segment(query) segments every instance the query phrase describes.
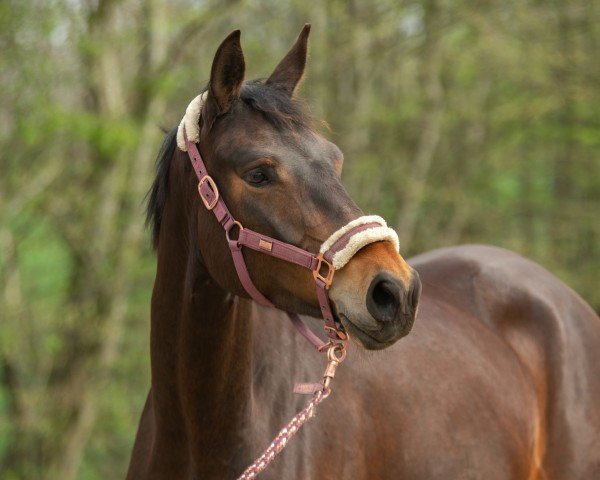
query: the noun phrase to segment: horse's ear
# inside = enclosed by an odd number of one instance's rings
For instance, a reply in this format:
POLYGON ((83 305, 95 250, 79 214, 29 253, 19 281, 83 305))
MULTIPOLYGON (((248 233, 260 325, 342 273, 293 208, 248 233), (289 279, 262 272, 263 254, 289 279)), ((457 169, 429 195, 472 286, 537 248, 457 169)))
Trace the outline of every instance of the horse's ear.
POLYGON ((219 47, 215 55, 212 66, 208 91, 211 107, 211 116, 215 116, 227 112, 232 103, 239 95, 244 78, 245 70, 245 62, 240 41, 240 30, 236 30, 225 38, 219 47))
POLYGON ((307 47, 311 24, 305 24, 295 43, 290 50, 277 66, 269 78, 266 83, 280 88, 292 96, 302 79, 305 70, 307 55, 307 47))

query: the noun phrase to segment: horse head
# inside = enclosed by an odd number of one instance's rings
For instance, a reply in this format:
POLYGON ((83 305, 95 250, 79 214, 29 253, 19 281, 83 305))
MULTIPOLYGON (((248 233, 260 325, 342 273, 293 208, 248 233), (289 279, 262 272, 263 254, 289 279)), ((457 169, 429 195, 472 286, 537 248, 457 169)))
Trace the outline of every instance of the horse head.
MULTIPOLYGON (((218 48, 212 66, 210 79, 200 114, 199 147, 207 168, 234 217, 246 227, 311 252, 318 252, 321 245, 334 232, 363 214, 347 193, 341 183, 343 155, 340 149, 316 130, 296 92, 304 75, 310 26, 306 25, 293 46, 267 80, 244 81, 245 63, 238 30, 229 35, 218 48)), ((333 312, 352 338, 367 349, 384 349, 409 332, 414 322, 420 290, 419 276, 404 260, 390 241, 377 241, 359 250, 343 268, 336 272, 329 294, 333 312)), ((256 287, 279 309, 320 317, 320 311, 311 274, 298 266, 248 249, 244 254, 248 270, 256 287)), ((197 217, 195 234, 202 260, 210 276, 224 289, 239 296, 248 296, 237 275, 220 225, 201 204, 196 193, 192 211, 197 217)))

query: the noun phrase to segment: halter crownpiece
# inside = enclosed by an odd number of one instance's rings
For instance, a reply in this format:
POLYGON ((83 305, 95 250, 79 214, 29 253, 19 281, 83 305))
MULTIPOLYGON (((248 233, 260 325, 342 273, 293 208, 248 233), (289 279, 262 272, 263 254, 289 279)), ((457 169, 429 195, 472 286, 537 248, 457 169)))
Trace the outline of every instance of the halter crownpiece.
POLYGON ((186 109, 186 112, 179 125, 177 133, 177 144, 179 149, 183 151, 187 151, 186 142, 184 136, 184 128, 189 140, 195 143, 199 143, 199 123, 200 115, 208 94, 207 90, 192 100, 186 109))

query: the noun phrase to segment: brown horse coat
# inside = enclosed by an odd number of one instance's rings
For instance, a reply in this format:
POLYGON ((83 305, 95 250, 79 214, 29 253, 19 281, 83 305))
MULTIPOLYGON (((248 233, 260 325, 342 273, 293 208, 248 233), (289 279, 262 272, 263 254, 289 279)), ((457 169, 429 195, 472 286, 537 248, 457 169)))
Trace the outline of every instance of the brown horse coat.
MULTIPOLYGON (((379 353, 353 347, 335 379, 332 395, 322 404, 316 416, 260 478, 269 479, 404 479, 567 480, 600 478, 600 319, 574 292, 536 264, 508 251, 486 246, 468 246, 437 250, 412 259, 409 266, 383 242, 364 247, 336 276, 331 292, 332 304, 356 343, 371 350, 390 347, 379 353), (423 285, 416 324, 407 338, 393 344, 410 330, 415 312, 404 307, 418 280, 417 271, 423 285), (394 320, 382 319, 377 308, 394 308, 394 320), (387 279, 384 293, 375 294, 381 274, 387 279)), ((127 479, 234 479, 260 454, 278 431, 307 401, 291 392, 294 381, 317 381, 325 362, 295 331, 281 311, 261 307, 246 298, 235 275, 222 232, 197 198, 194 175, 184 153, 175 150, 173 131, 166 139, 152 196, 158 263, 152 302, 151 358, 152 385, 140 423, 127 479)), ((292 120, 297 113, 280 94, 292 95, 305 67, 307 28, 266 84, 244 84, 239 33, 231 35, 221 46, 214 60, 208 101, 203 113, 200 148, 233 213, 252 228, 315 251, 320 241, 360 212, 338 183, 342 155, 333 145, 305 128, 297 115, 291 126, 269 126, 268 117, 284 110, 292 120), (263 170, 246 172, 257 160, 263 170), (245 154, 259 145, 263 149, 249 157, 245 154), (278 108, 275 113, 264 106, 270 102, 278 108)), ((311 315, 318 314, 309 276, 276 260, 250 252, 246 259, 258 287, 280 307, 311 315)), ((318 330, 322 320, 308 320, 318 330)))

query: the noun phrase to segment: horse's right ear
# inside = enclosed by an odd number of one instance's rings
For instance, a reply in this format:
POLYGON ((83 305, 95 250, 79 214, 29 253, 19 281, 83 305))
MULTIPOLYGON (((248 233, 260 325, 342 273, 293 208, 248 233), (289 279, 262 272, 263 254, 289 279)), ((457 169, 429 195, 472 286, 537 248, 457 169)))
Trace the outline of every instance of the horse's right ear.
POLYGON ((216 117, 228 111, 232 103, 239 95, 244 78, 245 70, 245 62, 240 40, 240 30, 236 30, 225 38, 219 47, 215 55, 212 66, 210 80, 208 90, 209 94, 207 100, 204 119, 210 126, 216 117))

